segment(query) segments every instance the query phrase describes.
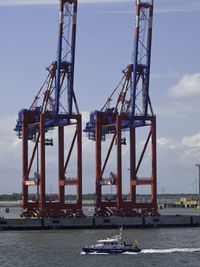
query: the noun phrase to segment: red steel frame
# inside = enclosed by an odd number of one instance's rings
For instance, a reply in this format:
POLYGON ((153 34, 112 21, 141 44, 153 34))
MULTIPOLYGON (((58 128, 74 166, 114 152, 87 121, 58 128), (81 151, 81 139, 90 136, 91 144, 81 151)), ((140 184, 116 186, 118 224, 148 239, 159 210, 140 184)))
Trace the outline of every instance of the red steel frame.
POLYGON ((64 125, 58 127, 58 175, 59 197, 58 201, 47 201, 46 196, 45 179, 46 181, 45 172, 45 119, 49 119, 50 117, 49 113, 44 114, 40 114, 40 118, 39 122, 35 123, 33 113, 32 111, 25 111, 22 120, 22 148, 23 152, 22 157, 22 164, 23 168, 22 177, 22 206, 24 210, 21 216, 28 217, 36 216, 39 217, 71 217, 73 216, 80 217, 84 216, 82 209, 82 144, 81 115, 72 115, 72 119, 76 122, 64 125), (65 178, 65 174, 76 139, 77 141, 77 174, 75 178, 65 178), (73 139, 65 163, 64 156, 64 127, 76 124, 75 134, 73 139), (28 158, 28 127, 38 124, 39 126, 39 131, 32 153, 30 160, 28 158), (29 177, 33 161, 35 157, 37 147, 40 142, 40 150, 39 154, 40 162, 40 170, 38 184, 35 179, 29 177), (65 203, 65 186, 76 186, 77 192, 77 202, 72 204, 65 203), (29 195, 28 190, 29 186, 39 186, 40 197, 39 200, 35 200, 29 201, 29 195))
POLYGON ((122 131, 121 126, 121 122, 128 119, 128 115, 122 114, 117 116, 115 127, 116 130, 107 153, 107 154, 104 162, 102 166, 101 149, 101 135, 102 127, 108 127, 109 125, 104 125, 102 115, 97 115, 95 119, 96 151, 96 209, 95 216, 107 216, 112 215, 110 208, 114 207, 116 211, 115 215, 120 216, 154 215, 158 214, 157 209, 157 181, 156 183, 157 175, 156 150, 156 116, 147 116, 147 124, 150 128, 149 134, 147 138, 143 149, 139 159, 136 164, 136 127, 131 127, 129 131, 130 135, 130 200, 124 200, 122 194, 122 146, 121 137, 122 131), (117 163, 116 178, 114 183, 116 186, 117 195, 116 201, 102 201, 102 186, 108 185, 108 178, 103 178, 103 174, 111 152, 114 143, 115 137, 117 141, 117 163), (150 139, 151 139, 152 163, 152 172, 150 178, 138 178, 137 175, 150 139), (151 186, 151 203, 137 203, 136 198, 136 188, 140 185, 147 185, 151 186))

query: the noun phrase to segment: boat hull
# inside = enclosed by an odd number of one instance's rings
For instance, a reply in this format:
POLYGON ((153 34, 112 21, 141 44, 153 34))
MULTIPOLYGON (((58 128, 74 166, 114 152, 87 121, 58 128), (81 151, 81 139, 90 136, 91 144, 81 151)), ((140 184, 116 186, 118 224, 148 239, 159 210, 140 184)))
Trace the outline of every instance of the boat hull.
POLYGON ((90 253, 100 253, 115 254, 119 254, 128 252, 129 253, 137 253, 141 252, 141 249, 139 248, 129 248, 125 249, 127 248, 115 249, 104 249, 100 248, 102 249, 92 248, 84 248, 82 249, 85 253, 89 254, 90 253))

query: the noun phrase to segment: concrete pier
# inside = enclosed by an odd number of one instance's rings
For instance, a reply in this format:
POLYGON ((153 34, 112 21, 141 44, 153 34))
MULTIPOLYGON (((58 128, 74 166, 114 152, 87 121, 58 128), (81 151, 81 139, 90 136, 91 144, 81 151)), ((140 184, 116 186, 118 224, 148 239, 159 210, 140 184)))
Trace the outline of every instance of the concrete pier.
POLYGON ((94 229, 119 228, 121 225, 125 228, 144 228, 167 227, 196 227, 200 226, 200 216, 192 215, 163 215, 159 216, 139 217, 92 217, 92 216, 84 218, 58 218, 28 219, 21 218, 15 219, 10 219, 0 218, 0 230, 34 230, 57 229, 94 229))
POLYGON ((9 230, 31 230, 54 229, 83 229, 118 228, 122 226, 125 228, 139 228, 162 227, 200 227, 200 209, 190 208, 167 208, 159 210, 160 216, 134 217, 93 217, 94 208, 93 210, 90 202, 86 205, 83 206, 83 212, 88 217, 84 218, 45 218, 41 219, 37 218, 32 218, 28 219, 24 218, 20 218, 21 211, 20 203, 16 202, 0 202, 0 231, 9 230))

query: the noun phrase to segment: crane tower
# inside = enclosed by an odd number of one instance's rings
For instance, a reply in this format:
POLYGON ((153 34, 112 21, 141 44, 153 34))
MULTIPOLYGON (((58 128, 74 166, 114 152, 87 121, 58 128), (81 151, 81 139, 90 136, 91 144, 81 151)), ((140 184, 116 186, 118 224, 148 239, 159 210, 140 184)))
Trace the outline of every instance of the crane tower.
POLYGON ((58 47, 57 52, 57 60, 47 68, 48 74, 46 79, 35 98, 29 109, 22 109, 19 113, 16 127, 14 129, 17 133, 18 137, 22 139, 22 201, 23 211, 22 216, 31 217, 36 215, 39 217, 83 216, 82 207, 82 149, 81 116, 79 112, 74 90, 74 72, 75 56, 76 34, 77 8, 77 0, 60 0, 59 19, 58 47), (51 130, 58 129, 57 135, 58 137, 58 201, 50 200, 46 199, 46 153, 45 146, 53 146, 53 139, 46 138, 46 133, 51 130), (76 142, 77 148, 76 152, 77 160, 76 173, 75 177, 66 177, 67 168, 76 142), (65 160, 65 128, 74 125, 75 132, 65 160), (73 204, 65 203, 65 187, 76 186, 77 200, 73 204), (29 196, 29 186, 33 186, 37 188, 37 198, 30 201, 29 196), (37 169, 31 178, 31 171, 33 168, 33 162, 37 156, 37 169), (32 150, 29 145, 30 141, 35 142, 32 150), (73 104, 75 108, 73 112, 73 104))
POLYGON ((87 134, 88 138, 95 141, 96 153, 96 210, 95 215, 100 216, 110 215, 127 216, 157 214, 156 181, 156 118, 154 114, 150 100, 149 91, 151 53, 152 31, 153 7, 153 0, 144 1, 136 0, 136 20, 134 42, 134 55, 133 64, 128 65, 123 72, 123 76, 117 87, 113 91, 101 109, 95 111, 90 114, 90 120, 86 125, 84 130, 87 134), (130 200, 124 200, 122 192, 122 169, 123 165, 122 158, 122 147, 127 141, 121 136, 124 131, 129 132, 129 150, 130 164, 129 168, 130 172, 130 200), (143 159, 149 145, 151 139, 151 172, 148 176, 139 177, 139 173, 143 159), (136 136, 136 130, 141 127, 149 129, 147 138, 137 161, 136 136), (151 202, 139 203, 136 197, 136 189, 142 185, 150 186, 151 192, 151 202), (115 143, 116 145, 116 170, 110 172, 109 177, 103 176, 115 143), (102 190, 104 186, 111 186, 116 188, 116 199, 103 199, 102 190), (102 142, 111 134, 112 138, 103 162, 102 150, 102 142))

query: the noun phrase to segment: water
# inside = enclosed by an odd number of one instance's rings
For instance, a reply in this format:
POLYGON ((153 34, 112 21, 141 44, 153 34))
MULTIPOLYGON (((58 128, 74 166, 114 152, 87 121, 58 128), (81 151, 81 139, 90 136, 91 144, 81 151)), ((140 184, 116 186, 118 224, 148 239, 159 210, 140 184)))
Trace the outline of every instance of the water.
POLYGON ((196 267, 200 266, 200 228, 165 228, 163 229, 124 229, 123 233, 125 241, 130 242, 137 238, 142 249, 142 252, 138 254, 132 253, 128 253, 117 255, 111 255, 107 254, 99 255, 95 254, 87 255, 80 251, 83 246, 95 243, 96 240, 111 236, 118 233, 117 229, 109 230, 66 230, 44 231, 16 231, 0 232, 0 266, 34 266, 41 267, 45 266, 90 267, 130 267, 143 267, 141 266, 149 267, 154 266, 165 267, 175 267, 179 266, 196 267))

